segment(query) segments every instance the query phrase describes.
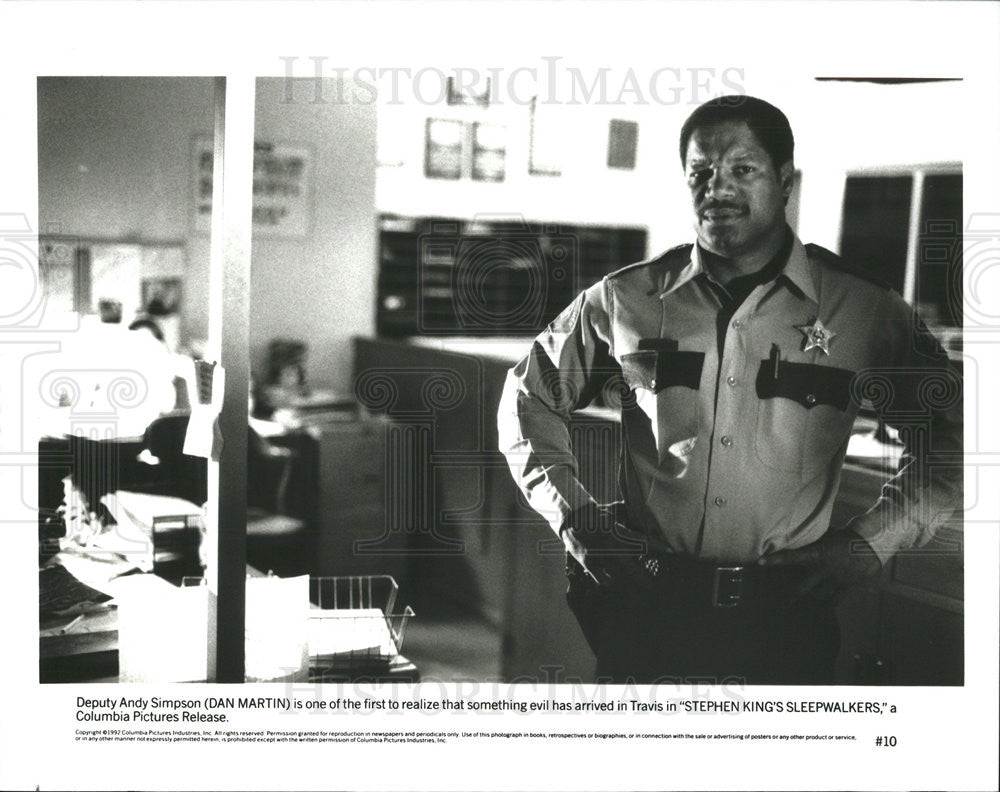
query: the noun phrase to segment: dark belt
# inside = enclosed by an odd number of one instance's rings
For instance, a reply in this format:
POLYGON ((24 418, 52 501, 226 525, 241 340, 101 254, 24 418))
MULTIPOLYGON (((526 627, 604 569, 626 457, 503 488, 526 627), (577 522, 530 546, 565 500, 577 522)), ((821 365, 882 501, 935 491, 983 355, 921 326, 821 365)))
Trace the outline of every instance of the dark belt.
POLYGON ((639 558, 640 574, 645 574, 656 590, 698 606, 728 609, 775 605, 790 602, 808 573, 807 569, 801 566, 719 565, 667 554, 646 553, 639 558))

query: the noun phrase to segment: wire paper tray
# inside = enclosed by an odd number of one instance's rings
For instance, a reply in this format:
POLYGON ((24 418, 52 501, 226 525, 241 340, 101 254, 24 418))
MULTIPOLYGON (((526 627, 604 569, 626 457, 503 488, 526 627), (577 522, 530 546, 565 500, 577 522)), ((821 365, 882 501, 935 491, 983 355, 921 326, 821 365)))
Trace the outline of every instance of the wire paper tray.
POLYGON ((415 613, 408 605, 399 613, 394 612, 398 589, 395 579, 387 575, 310 577, 310 606, 308 625, 310 680, 319 682, 343 679, 345 672, 372 671, 385 671, 401 649, 407 623, 415 613))

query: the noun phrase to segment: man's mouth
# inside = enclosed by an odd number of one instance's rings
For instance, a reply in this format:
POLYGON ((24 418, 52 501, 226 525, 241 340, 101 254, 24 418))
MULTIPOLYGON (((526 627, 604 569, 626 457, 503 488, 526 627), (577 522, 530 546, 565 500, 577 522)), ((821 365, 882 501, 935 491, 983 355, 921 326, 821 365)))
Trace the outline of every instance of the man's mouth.
POLYGON ((744 207, 725 206, 723 207, 714 207, 702 210, 701 215, 703 222, 718 223, 722 223, 740 219, 748 213, 744 207))

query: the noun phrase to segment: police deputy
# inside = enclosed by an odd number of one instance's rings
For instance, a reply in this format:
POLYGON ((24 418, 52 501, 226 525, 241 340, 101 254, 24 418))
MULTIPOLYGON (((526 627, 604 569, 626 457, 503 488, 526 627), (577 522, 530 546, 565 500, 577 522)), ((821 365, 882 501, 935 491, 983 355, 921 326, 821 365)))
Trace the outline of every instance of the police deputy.
POLYGON ((548 521, 567 547, 568 601, 597 657, 598 678, 605 681, 736 680, 751 684, 830 684, 840 641, 834 606, 842 591, 874 577, 897 550, 924 544, 961 503, 962 384, 939 343, 900 296, 867 275, 864 261, 847 263, 817 245, 804 245, 786 224, 785 207, 793 186, 793 134, 784 112, 750 96, 724 96, 699 106, 681 127, 679 152, 690 194, 696 241, 612 273, 580 294, 534 341, 529 353, 509 372, 498 415, 500 447, 530 505, 548 521), (904 448, 899 466, 869 510, 842 525, 830 525, 851 428, 862 405, 898 431, 904 448), (621 408, 620 502, 599 505, 582 485, 566 425, 569 414, 598 397, 621 408))

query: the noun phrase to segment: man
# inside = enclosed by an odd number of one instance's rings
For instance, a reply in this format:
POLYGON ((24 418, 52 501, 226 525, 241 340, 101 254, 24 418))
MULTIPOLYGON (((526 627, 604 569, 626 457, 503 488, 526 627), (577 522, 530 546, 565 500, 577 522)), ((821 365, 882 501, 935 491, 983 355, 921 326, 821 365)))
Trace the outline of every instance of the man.
POLYGON ((786 224, 784 209, 793 186, 793 135, 784 113, 760 99, 730 95, 698 107, 681 129, 680 154, 691 195, 697 241, 613 273, 581 294, 535 341, 528 355, 509 374, 499 413, 500 445, 527 500, 561 536, 568 552, 569 602, 598 658, 598 678, 613 681, 708 679, 768 683, 822 684, 831 682, 840 637, 833 609, 838 593, 875 575, 897 549, 923 544, 961 502, 961 386, 940 346, 899 296, 822 248, 802 245, 786 224), (852 424, 863 401, 888 424, 899 423, 906 448, 899 469, 870 511, 842 527, 829 524, 852 424), (579 482, 565 424, 568 414, 599 396, 622 403, 621 504, 598 505, 579 482))

